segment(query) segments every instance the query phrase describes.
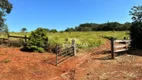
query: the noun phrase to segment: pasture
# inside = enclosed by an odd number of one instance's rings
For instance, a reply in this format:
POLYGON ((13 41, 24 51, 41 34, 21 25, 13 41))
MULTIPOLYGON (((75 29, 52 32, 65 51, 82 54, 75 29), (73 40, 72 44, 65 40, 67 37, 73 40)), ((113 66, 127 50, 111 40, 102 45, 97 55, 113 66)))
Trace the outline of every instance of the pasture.
MULTIPOLYGON (((93 32, 64 32, 60 33, 62 32, 53 33, 49 32, 47 35, 49 39, 48 42, 50 45, 55 46, 57 44, 63 45, 64 47, 64 44, 71 43, 71 40, 74 39, 75 39, 77 46, 80 49, 86 49, 94 47, 97 47, 105 43, 105 38, 108 38, 113 37, 117 39, 123 39, 125 37, 129 37, 129 32, 127 31, 97 31, 93 32)), ((25 35, 30 36, 30 32, 25 33, 19 32, 10 32, 10 35, 13 36, 23 36, 25 35)), ((3 33, 3 36, 1 33, 0 37, 3 38, 1 37, 6 37, 3 33)))

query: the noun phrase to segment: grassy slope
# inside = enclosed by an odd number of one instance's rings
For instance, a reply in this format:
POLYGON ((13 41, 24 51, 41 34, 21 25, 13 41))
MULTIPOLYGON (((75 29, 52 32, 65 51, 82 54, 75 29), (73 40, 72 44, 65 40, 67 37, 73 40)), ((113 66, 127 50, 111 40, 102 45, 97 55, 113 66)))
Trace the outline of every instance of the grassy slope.
MULTIPOLYGON (((105 41, 103 37, 114 37, 118 39, 123 39, 125 37, 129 37, 128 32, 129 31, 97 31, 95 32, 72 32, 56 33, 48 33, 49 41, 50 44, 55 45, 56 43, 60 44, 67 43, 71 43, 71 40, 74 39, 75 39, 77 44, 79 48, 87 48, 99 46, 99 45, 104 44, 105 41), (64 40, 68 40, 67 42, 64 40)), ((25 35, 25 33, 10 33, 10 35, 20 36, 25 35)), ((28 37, 30 34, 31 33, 27 33, 28 37)))

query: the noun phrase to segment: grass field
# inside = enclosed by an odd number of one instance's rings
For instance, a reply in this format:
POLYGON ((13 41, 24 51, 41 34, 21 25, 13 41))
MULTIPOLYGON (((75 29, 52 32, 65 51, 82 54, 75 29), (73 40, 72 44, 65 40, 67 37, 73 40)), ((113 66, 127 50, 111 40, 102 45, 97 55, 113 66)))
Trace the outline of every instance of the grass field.
MULTIPOLYGON (((118 39, 123 39, 125 37, 129 37, 129 32, 127 31, 98 31, 94 32, 67 32, 59 33, 61 32, 55 33, 48 33, 48 35, 47 35, 49 38, 49 44, 54 45, 57 43, 58 44, 63 45, 65 43, 71 43, 71 40, 74 39, 75 39, 76 43, 77 43, 77 47, 80 48, 85 48, 96 47, 100 45, 105 43, 105 41, 104 37, 114 37, 118 39)), ((31 34, 29 33, 19 33, 21 32, 17 33, 19 32, 15 33, 11 32, 10 35, 17 36, 24 36, 26 34, 28 36, 31 34)), ((3 35, 0 36, 3 37, 3 35)))

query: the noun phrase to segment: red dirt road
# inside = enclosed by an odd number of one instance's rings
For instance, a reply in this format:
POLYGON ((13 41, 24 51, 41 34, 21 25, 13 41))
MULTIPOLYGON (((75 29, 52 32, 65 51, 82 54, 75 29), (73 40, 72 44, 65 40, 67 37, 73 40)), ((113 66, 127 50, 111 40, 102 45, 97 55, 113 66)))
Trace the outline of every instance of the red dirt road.
POLYGON ((55 66, 51 64, 55 62, 55 59, 52 59, 56 56, 54 54, 46 53, 34 53, 22 52, 17 48, 4 48, 0 47, 0 80, 142 80, 142 58, 141 56, 127 55, 128 56, 125 55, 117 57, 116 58, 115 60, 111 60, 109 59, 110 55, 110 53, 108 52, 110 48, 109 41, 107 41, 106 44, 94 49, 90 50, 90 52, 78 53, 78 55, 69 59, 63 63, 58 66, 55 66))
POLYGON ((82 55, 79 57, 73 57, 70 59, 61 64, 57 67, 49 63, 54 63, 55 61, 55 56, 54 54, 46 53, 34 53, 22 52, 18 49, 20 48, 2 48, 1 46, 0 51, 0 80, 64 80, 64 76, 63 78, 62 75, 66 74, 66 73, 74 68, 78 65, 83 61, 86 60, 89 55, 82 55))

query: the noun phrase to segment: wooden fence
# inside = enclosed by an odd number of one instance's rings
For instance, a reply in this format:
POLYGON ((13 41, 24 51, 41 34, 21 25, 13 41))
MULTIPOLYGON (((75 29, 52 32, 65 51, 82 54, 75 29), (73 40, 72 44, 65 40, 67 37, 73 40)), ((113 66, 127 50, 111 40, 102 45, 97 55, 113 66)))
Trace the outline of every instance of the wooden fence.
POLYGON ((59 64, 70 58, 71 58, 71 57, 76 55, 76 47, 75 40, 72 40, 72 42, 71 47, 66 48, 62 50, 60 50, 58 44, 56 47, 56 66, 58 66, 58 64, 59 64))
POLYGON ((0 44, 4 44, 4 45, 16 47, 20 47, 25 44, 26 44, 28 38, 25 34, 25 36, 12 36, 8 35, 8 38, 0 38, 0 44), (14 40, 9 39, 11 38, 17 38, 22 39, 22 41, 14 40))
POLYGON ((124 40, 116 40, 113 38, 111 38, 111 58, 114 59, 115 57, 115 53, 122 52, 126 51, 126 53, 129 49, 131 40, 125 40, 125 37, 124 40))

